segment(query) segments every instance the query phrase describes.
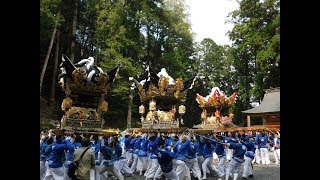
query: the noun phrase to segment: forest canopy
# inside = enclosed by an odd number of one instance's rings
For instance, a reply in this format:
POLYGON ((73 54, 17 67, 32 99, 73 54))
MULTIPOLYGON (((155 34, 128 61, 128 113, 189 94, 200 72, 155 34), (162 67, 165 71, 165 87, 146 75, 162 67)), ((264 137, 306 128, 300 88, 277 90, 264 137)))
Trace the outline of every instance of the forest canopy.
MULTIPOLYGON (((121 68, 116 79, 107 95, 106 100, 109 104, 109 109, 104 115, 105 127, 125 129, 129 103, 130 87, 129 76, 138 79, 144 75, 146 67, 150 64, 158 72, 165 67, 170 77, 186 79, 198 75, 193 89, 189 90, 184 103, 187 109, 184 118, 185 126, 190 127, 201 122, 201 109, 195 99, 197 93, 204 96, 208 95, 213 87, 218 87, 228 95, 237 92, 238 98, 233 109, 235 116, 234 124, 243 125, 243 121, 246 117, 240 112, 251 108, 254 102, 259 103, 263 98, 265 88, 280 87, 280 0, 239 0, 239 8, 229 14, 226 21, 235 25, 228 35, 232 42, 232 45, 220 45, 209 38, 205 38, 200 42, 196 42, 191 27, 184 0, 44 0, 40 0, 40 73, 42 78, 40 86, 41 96, 40 120, 42 129, 53 126, 54 122, 59 122, 63 114, 60 107, 62 100, 65 96, 57 82, 62 54, 66 55, 75 63, 90 56, 95 58, 96 65, 107 71, 120 64, 121 68), (44 113, 50 110, 51 113, 44 113)), ((138 110, 140 103, 138 96, 135 91, 132 105, 132 127, 139 127, 140 117, 138 110)), ((210 24, 210 19, 215 17, 207 17, 210 24)))

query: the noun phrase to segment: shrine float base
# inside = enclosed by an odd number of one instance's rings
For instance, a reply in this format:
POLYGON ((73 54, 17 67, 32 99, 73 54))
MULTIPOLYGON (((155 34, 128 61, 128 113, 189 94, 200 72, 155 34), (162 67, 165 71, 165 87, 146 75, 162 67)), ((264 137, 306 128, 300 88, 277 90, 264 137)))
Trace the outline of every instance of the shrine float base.
POLYGON ((162 129, 146 128, 131 128, 130 131, 134 133, 145 132, 149 133, 156 132, 160 132, 158 131, 165 133, 178 133, 187 132, 188 128, 186 127, 177 127, 179 128, 174 128, 162 129))
POLYGON ((268 130, 274 132, 272 133, 276 133, 276 131, 280 129, 280 125, 253 125, 255 126, 245 127, 235 127, 223 128, 205 129, 193 129, 192 128, 193 132, 200 134, 209 134, 213 132, 229 132, 242 131, 246 131, 263 130, 268 130))

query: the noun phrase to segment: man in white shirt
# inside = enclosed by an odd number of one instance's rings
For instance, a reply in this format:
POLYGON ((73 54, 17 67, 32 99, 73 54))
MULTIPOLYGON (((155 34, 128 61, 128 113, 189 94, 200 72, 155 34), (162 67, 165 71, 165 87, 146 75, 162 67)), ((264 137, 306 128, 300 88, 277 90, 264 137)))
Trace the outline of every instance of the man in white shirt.
POLYGON ((278 134, 275 134, 274 143, 274 154, 276 162, 274 163, 279 164, 280 156, 280 137, 279 139, 278 134))

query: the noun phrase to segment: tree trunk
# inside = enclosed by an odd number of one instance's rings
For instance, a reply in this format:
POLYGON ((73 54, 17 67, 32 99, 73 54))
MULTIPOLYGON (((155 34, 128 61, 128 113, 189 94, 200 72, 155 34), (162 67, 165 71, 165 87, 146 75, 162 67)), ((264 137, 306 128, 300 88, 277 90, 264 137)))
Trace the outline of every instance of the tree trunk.
MULTIPOLYGON (((245 60, 245 85, 246 97, 245 99, 246 109, 249 109, 250 107, 250 89, 251 89, 249 80, 250 76, 249 71, 249 60, 245 60)), ((243 58, 247 58, 249 57, 245 57, 243 58)))
POLYGON ((95 57, 94 65, 97 66, 98 66, 98 56, 99 50, 95 55, 94 59, 95 57))
POLYGON ((85 36, 84 34, 82 39, 83 43, 81 47, 81 57, 85 56, 84 55, 84 51, 85 53, 86 51, 87 46, 86 45, 88 41, 89 37, 89 34, 85 40, 84 41, 85 36))
POLYGON ((51 51, 55 37, 57 29, 58 17, 55 23, 54 29, 52 35, 50 43, 44 63, 40 77, 40 97, 41 95, 41 91, 43 80, 45 73, 46 68, 47 66, 51 51))
POLYGON ((131 124, 132 114, 131 107, 133 98, 132 91, 131 89, 130 91, 129 100, 128 107, 127 122, 127 129, 131 129, 131 124))
POLYGON ((70 56, 70 60, 73 64, 74 62, 74 51, 75 47, 76 35, 77 19, 78 9, 78 0, 74 0, 75 4, 74 5, 74 12, 73 17, 72 30, 71 41, 70 56))
POLYGON ((49 105, 52 106, 55 104, 55 89, 57 88, 55 88, 57 76, 58 61, 59 55, 60 39, 60 31, 58 28, 56 36, 56 44, 55 57, 53 71, 52 79, 51 90, 51 96, 49 105))
POLYGON ((150 50, 151 42, 149 32, 150 34, 149 30, 150 32, 150 28, 148 24, 147 26, 147 54, 148 64, 149 66, 152 62, 151 63, 150 50))
POLYGON ((91 51, 90 51, 92 58, 94 54, 93 44, 91 46, 91 51))

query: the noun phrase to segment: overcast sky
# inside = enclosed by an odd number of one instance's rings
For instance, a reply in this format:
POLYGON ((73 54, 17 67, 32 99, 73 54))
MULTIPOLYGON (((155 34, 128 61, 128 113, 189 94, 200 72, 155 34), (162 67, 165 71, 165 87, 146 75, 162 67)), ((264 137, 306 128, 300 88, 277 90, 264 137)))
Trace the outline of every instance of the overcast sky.
POLYGON ((217 44, 222 45, 227 45, 225 44, 231 45, 231 42, 225 33, 229 32, 227 31, 232 29, 233 25, 229 23, 225 23, 227 19, 227 15, 234 10, 238 8, 238 3, 234 0, 185 0, 187 6, 190 6, 186 11, 190 14, 189 19, 192 25, 192 32, 195 33, 195 40, 199 42, 204 38, 210 38, 214 40, 217 44))

